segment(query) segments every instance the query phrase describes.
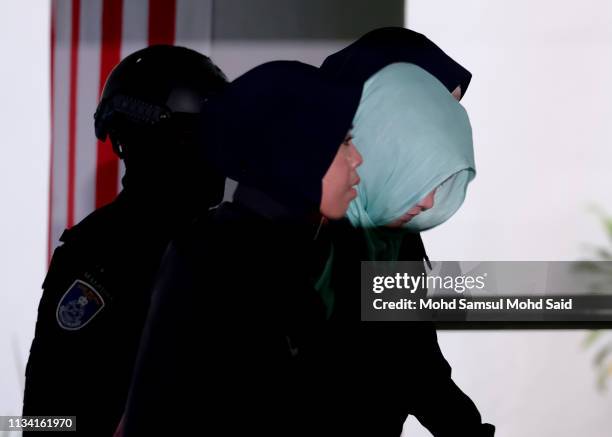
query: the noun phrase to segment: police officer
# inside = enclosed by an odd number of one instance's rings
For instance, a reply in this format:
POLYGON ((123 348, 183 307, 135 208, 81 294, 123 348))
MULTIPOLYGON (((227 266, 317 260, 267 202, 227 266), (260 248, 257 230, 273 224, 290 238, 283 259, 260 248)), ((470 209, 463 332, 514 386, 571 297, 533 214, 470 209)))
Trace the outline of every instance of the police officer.
POLYGON ((35 333, 26 370, 26 381, 23 415, 63 415, 76 416, 77 435, 111 436, 121 418, 150 297, 151 287, 160 261, 170 239, 197 216, 223 199, 224 178, 207 166, 201 157, 201 145, 197 137, 201 105, 211 95, 220 91, 228 83, 223 73, 208 57, 187 48, 161 45, 149 47, 131 54, 115 67, 107 79, 95 116, 95 133, 100 140, 110 137, 114 151, 125 163, 126 173, 122 180, 123 189, 114 201, 92 213, 77 225, 65 231, 60 238, 62 244, 55 250, 43 287, 35 333))

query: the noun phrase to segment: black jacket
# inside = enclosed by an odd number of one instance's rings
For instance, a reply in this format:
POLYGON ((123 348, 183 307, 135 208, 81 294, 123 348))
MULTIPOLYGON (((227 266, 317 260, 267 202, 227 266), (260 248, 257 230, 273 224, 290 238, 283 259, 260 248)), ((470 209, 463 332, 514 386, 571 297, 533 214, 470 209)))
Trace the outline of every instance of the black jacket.
POLYGON ((111 436, 121 417, 150 297, 150 289, 165 249, 170 239, 169 226, 156 215, 136 202, 126 190, 112 203, 92 213, 79 224, 64 232, 61 238, 62 244, 55 251, 43 287, 35 333, 26 370, 26 382, 23 410, 23 415, 76 415, 77 435, 111 436))
POLYGON ((260 435, 294 435, 295 429, 306 429, 305 419, 315 430, 320 422, 310 423, 309 415, 319 418, 313 409, 303 409, 310 391, 317 391, 307 378, 307 359, 316 345, 316 327, 324 321, 323 306, 311 284, 317 269, 312 264, 318 222, 271 222, 243 202, 222 203, 210 219, 202 219, 169 246, 154 289, 151 307, 126 410, 124 436, 149 435, 155 431, 175 429, 181 435, 193 435, 215 429, 221 435, 237 435, 248 432, 260 435), (178 431, 172 417, 185 418, 178 431))
MULTIPOLYGON (((339 380, 347 386, 339 390, 343 402, 356 397, 359 401, 355 406, 356 416, 361 420, 361 429, 368 430, 362 435, 399 436, 407 416, 412 414, 436 437, 464 435, 469 436, 491 436, 495 433, 492 425, 482 423, 479 412, 471 400, 456 386, 451 377, 451 368, 439 348, 434 324, 427 322, 360 322, 360 260, 367 260, 367 247, 362 230, 352 228, 347 220, 331 223, 328 230, 329 238, 334 246, 334 265, 331 282, 336 295, 336 304, 331 320, 331 333, 337 343, 330 350, 343 350, 342 355, 336 358, 343 368, 359 362, 357 377, 353 377, 352 382, 339 380), (360 384, 355 382, 360 377, 360 384)), ((428 261, 419 234, 408 234, 402 244, 399 258, 404 261, 428 261)))

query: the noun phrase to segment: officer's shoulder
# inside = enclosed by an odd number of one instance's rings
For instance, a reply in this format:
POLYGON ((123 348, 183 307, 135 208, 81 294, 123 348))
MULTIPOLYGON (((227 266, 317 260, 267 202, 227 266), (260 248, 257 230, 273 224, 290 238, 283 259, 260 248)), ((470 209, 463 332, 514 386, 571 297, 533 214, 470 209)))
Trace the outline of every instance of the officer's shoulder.
POLYGON ((65 230, 59 239, 66 246, 70 246, 74 244, 83 243, 103 242, 108 241, 121 227, 122 209, 116 200, 95 210, 75 225, 70 228, 65 230))

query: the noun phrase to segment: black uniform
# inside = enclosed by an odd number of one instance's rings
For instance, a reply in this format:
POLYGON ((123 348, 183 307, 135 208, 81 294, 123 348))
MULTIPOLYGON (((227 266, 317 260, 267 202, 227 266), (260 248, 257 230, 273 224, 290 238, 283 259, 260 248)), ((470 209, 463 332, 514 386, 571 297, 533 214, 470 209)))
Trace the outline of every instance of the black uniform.
POLYGON ((152 282, 170 237, 171 228, 151 211, 134 204, 127 189, 112 203, 91 214, 79 224, 64 232, 61 238, 63 244, 55 250, 43 288, 35 334, 26 371, 26 385, 23 415, 76 415, 79 435, 112 435, 122 413, 136 353, 149 301, 152 282))
POLYGON ((96 116, 96 135, 103 140, 109 134, 116 152, 126 161, 126 174, 123 179, 124 189, 112 203, 97 210, 61 236, 62 244, 55 250, 43 288, 35 334, 27 366, 23 415, 75 415, 77 436, 112 436, 123 412, 135 359, 149 303, 152 284, 169 240, 184 226, 188 226, 196 216, 221 200, 225 179, 206 167, 200 152, 201 145, 193 135, 201 106, 205 97, 226 84, 224 76, 207 57, 183 47, 153 46, 130 55, 115 68, 107 81, 96 116))

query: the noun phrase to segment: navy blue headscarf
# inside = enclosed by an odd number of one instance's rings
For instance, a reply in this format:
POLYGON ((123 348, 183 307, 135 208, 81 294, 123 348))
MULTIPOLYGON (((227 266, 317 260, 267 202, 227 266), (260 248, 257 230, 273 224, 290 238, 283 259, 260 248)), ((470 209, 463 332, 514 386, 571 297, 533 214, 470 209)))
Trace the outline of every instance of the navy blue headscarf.
POLYGON ((471 79, 471 73, 451 58, 435 44, 423 35, 408 29, 399 27, 387 27, 374 30, 365 34, 352 44, 326 58, 320 68, 331 77, 348 82, 353 82, 362 86, 372 76, 384 67, 394 63, 411 63, 423 69, 436 78, 451 92, 459 85, 464 96, 471 79))
POLYGON ((232 82, 223 93, 209 101, 203 115, 207 148, 211 155, 209 159, 226 175, 241 184, 260 190, 290 210, 292 214, 304 215, 319 210, 322 191, 322 180, 351 126, 361 95, 361 86, 341 85, 328 77, 315 67, 295 61, 276 61, 263 64, 249 71, 232 82))

